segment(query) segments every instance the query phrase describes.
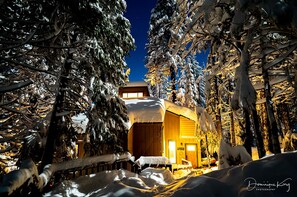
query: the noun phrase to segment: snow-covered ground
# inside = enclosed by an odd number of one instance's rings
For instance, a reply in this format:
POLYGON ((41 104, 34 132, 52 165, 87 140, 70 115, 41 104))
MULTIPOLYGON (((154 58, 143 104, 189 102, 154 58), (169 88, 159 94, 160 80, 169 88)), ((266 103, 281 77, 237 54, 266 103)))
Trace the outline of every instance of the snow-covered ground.
POLYGON ((297 152, 292 153, 285 153, 267 157, 263 159, 252 161, 240 166, 220 170, 197 176, 197 173, 192 172, 185 170, 177 172, 173 175, 170 171, 161 169, 148 168, 137 174, 128 171, 122 170, 107 171, 81 177, 71 181, 65 181, 52 191, 43 196, 183 196, 202 196, 206 197, 213 196, 226 196, 230 197, 235 196, 275 196, 279 197, 288 196, 297 196, 297 152))

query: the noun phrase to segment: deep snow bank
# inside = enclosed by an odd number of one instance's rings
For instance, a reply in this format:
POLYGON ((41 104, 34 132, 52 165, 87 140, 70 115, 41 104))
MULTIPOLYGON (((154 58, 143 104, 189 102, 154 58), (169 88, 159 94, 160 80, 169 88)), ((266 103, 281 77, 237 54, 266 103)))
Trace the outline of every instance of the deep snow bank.
POLYGON ((282 197, 287 196, 297 197, 297 152, 293 153, 285 153, 246 163, 246 164, 239 166, 216 171, 197 177, 190 177, 174 191, 173 196, 241 196, 245 197, 270 196, 282 197))
POLYGON ((124 170, 117 170, 101 172, 99 173, 80 177, 74 180, 69 181, 65 181, 62 183, 52 191, 43 196, 77 196, 81 197, 86 196, 151 196, 155 195, 160 192, 166 185, 171 184, 175 181, 171 172, 167 170, 157 169, 152 168, 148 168, 144 170, 139 174, 137 174, 124 170))
POLYGON ((123 170, 102 172, 88 176, 80 177, 72 181, 65 181, 51 192, 43 196, 179 196, 183 197, 188 196, 208 196, 206 197, 217 196, 227 197, 238 196, 250 197, 259 196, 275 196, 279 197, 290 196, 297 196, 297 152, 293 153, 286 153, 268 157, 260 160, 250 162, 240 166, 221 170, 198 176, 190 175, 180 179, 174 179, 173 175, 167 170, 154 169, 150 168, 144 170, 140 175, 123 170))

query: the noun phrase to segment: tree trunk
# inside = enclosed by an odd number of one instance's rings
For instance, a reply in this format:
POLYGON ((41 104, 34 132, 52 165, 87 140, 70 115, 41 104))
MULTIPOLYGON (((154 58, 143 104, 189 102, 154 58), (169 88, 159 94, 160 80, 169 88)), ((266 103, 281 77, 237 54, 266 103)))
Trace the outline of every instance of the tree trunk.
POLYGON ((252 150, 251 146, 252 148, 253 137, 251 129, 251 124, 250 120, 249 113, 248 109, 243 109, 244 113, 245 121, 245 135, 244 146, 249 154, 252 156, 252 150))
POLYGON ((223 136, 222 129, 221 114, 221 110, 219 106, 220 103, 219 98, 218 81, 218 77, 216 76, 214 76, 214 89, 215 95, 214 95, 216 114, 216 123, 217 131, 219 135, 221 138, 222 140, 223 136))
POLYGON ((290 116, 291 118, 288 106, 286 103, 283 103, 282 106, 283 118, 285 123, 286 133, 290 131, 294 131, 293 130, 292 119, 291 121, 290 116))
POLYGON ((208 142, 207 134, 205 135, 206 143, 206 147, 207 159, 209 169, 210 167, 210 157, 209 149, 208 145, 209 147, 208 142))
MULTIPOLYGON (((296 68, 295 73, 295 80, 293 81, 295 81, 294 85, 295 91, 295 97, 297 98, 297 67, 296 69, 297 65, 295 63, 295 70, 296 68)), ((296 99, 296 100, 297 100, 297 99, 296 99)))
POLYGON ((269 132, 271 132, 272 139, 273 153, 275 153, 276 154, 281 152, 280 147, 280 145, 278 137, 278 130, 276 120, 274 114, 271 98, 271 92, 270 88, 268 72, 263 70, 264 88, 264 95, 266 99, 266 106, 267 114, 269 122, 269 132))
POLYGON ((52 163, 54 156, 56 140, 58 137, 59 132, 61 128, 62 118, 57 116, 57 114, 63 111, 64 99, 66 91, 67 84, 67 80, 66 76, 68 76, 70 72, 71 66, 71 62, 66 60, 66 61, 61 70, 61 74, 58 83, 58 89, 55 102, 52 113, 50 123, 48 129, 47 138, 45 147, 42 159, 42 168, 46 165, 52 163))
POLYGON ((175 103, 176 101, 176 78, 175 71, 173 66, 170 66, 170 70, 171 84, 171 89, 172 93, 171 91, 172 97, 172 102, 175 103))
POLYGON ((291 134, 292 129, 292 125, 290 119, 290 114, 288 109, 288 105, 285 103, 283 103, 278 105, 279 117, 280 121, 283 126, 283 131, 282 129, 283 135, 282 147, 284 150, 284 152, 291 151, 292 151, 292 147, 290 143, 290 141, 288 141, 289 137, 291 134))
POLYGON ((280 129, 280 133, 282 140, 284 137, 286 128, 282 126, 284 126, 284 123, 282 115, 283 113, 282 114, 281 104, 278 104, 276 107, 276 111, 277 117, 276 115, 277 119, 278 127, 280 129))
POLYGON ((259 158, 261 158, 265 156, 265 152, 263 140, 262 135, 260 128, 259 118, 256 110, 256 106, 252 111, 253 120, 254 124, 254 131, 255 131, 257 147, 259 158))
MULTIPOLYGON (((233 111, 231 105, 231 94, 229 94, 229 98, 230 112, 230 131, 231 141, 231 145, 234 146, 236 145, 236 137, 235 133, 234 118, 233 111)), ((233 92, 234 90, 233 86, 232 88, 231 80, 229 80, 229 86, 228 88, 230 92, 233 92)))
POLYGON ((230 129, 231 141, 231 145, 234 146, 236 145, 236 138, 234 122, 234 117, 233 112, 231 109, 230 116, 230 129))
POLYGON ((262 108, 262 118, 263 130, 265 145, 265 150, 268 151, 273 152, 272 139, 271 133, 269 131, 269 122, 267 114, 266 106, 264 103, 261 108, 262 108))
MULTIPOLYGON (((264 68, 266 63, 266 55, 262 54, 263 56, 261 60, 262 66, 262 74, 264 82, 264 95, 266 99, 266 111, 268 119, 269 125, 268 130, 271 134, 272 144, 273 149, 273 153, 275 153, 276 154, 281 152, 280 149, 280 145, 279 141, 278 136, 279 131, 278 130, 276 121, 272 104, 272 100, 271 91, 270 87, 269 80, 268 70, 267 70, 264 68)), ((265 39, 264 41, 262 37, 261 40, 261 48, 263 52, 265 49, 265 39)))

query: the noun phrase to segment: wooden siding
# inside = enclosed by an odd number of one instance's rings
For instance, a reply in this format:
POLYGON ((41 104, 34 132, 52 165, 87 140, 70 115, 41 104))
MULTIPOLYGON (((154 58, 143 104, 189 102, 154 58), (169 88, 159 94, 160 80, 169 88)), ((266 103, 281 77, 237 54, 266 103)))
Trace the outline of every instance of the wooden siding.
POLYGON ((128 150, 131 154, 132 156, 133 154, 133 130, 134 126, 133 124, 128 133, 128 150))
POLYGON ((176 155, 177 163, 180 164, 182 163, 182 159, 186 159, 186 144, 196 144, 197 146, 197 158, 198 166, 201 166, 201 149, 200 144, 197 137, 186 138, 182 138, 180 130, 181 132, 182 126, 185 130, 185 128, 193 129, 193 126, 195 129, 195 122, 191 120, 181 116, 175 114, 171 112, 166 111, 165 115, 164 124, 164 129, 165 151, 165 155, 167 158, 169 153, 168 146, 169 140, 172 140, 176 142, 176 155), (181 124, 184 124, 183 127, 181 124))
POLYGON ((135 123, 133 126, 133 154, 137 160, 140 156, 162 156, 162 151, 163 153, 162 146, 162 123, 135 123))
POLYGON ((174 140, 178 139, 179 137, 179 131, 180 125, 179 116, 173 113, 169 112, 166 111, 164 120, 165 136, 166 142, 171 139, 174 140))
POLYGON ((194 121, 189 119, 182 116, 180 116, 180 136, 183 137, 196 137, 196 126, 194 121))

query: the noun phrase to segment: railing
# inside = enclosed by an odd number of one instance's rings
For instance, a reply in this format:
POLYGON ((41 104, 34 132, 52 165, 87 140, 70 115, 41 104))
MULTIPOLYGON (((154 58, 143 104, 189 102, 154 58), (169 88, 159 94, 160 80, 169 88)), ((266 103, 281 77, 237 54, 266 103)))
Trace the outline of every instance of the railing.
POLYGON ((93 157, 83 158, 67 161, 66 162, 50 164, 44 167, 43 172, 39 175, 36 166, 31 160, 25 161, 19 170, 13 171, 3 177, 2 185, 1 183, 0 187, 0 196, 41 196, 43 192, 47 191, 51 189, 58 183, 64 180, 73 179, 80 176, 87 175, 98 172, 102 171, 120 169, 125 169, 134 172, 138 172, 139 168, 131 159, 131 154, 127 152, 123 154, 112 154, 93 157))
POLYGON ((190 170, 188 169, 192 169, 192 163, 190 161, 183 159, 182 160, 182 164, 173 164, 172 169, 173 173, 175 171, 185 169, 183 170, 187 169, 190 170))

